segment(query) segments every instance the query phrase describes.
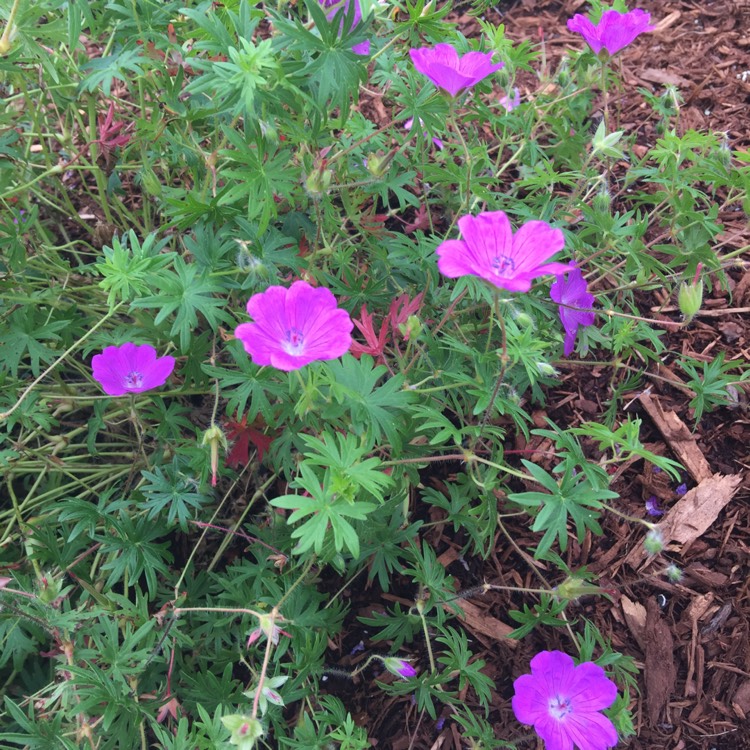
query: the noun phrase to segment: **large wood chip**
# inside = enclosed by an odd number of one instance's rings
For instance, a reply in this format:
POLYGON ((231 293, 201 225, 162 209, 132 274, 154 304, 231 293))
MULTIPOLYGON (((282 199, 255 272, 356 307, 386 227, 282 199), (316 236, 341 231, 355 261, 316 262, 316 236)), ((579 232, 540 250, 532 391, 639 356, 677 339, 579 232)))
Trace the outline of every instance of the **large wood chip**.
MULTIPOLYGON (((661 532, 665 545, 675 542, 683 544, 682 553, 713 524, 721 511, 729 502, 736 493, 743 479, 743 475, 722 475, 717 473, 686 493, 668 512, 664 518, 656 527, 661 532)), ((633 568, 638 568, 648 558, 643 546, 637 546, 626 555, 625 562, 633 568)))
POLYGON ((507 636, 515 629, 492 616, 482 611, 479 607, 470 602, 463 600, 459 605, 463 612, 459 617, 465 624, 468 628, 484 635, 498 641, 501 641, 511 648, 516 648, 518 641, 507 636))
POLYGON ((658 526, 663 535, 665 542, 677 542, 684 545, 683 550, 701 536, 714 522, 720 513, 736 493, 742 481, 742 474, 723 475, 717 474, 700 482, 698 486, 686 493, 670 510, 658 526))
POLYGON ((646 646, 645 635, 647 612, 645 607, 638 602, 634 602, 627 597, 623 595, 620 600, 620 605, 622 609, 627 625, 642 651, 646 652, 646 646))
POLYGON ((655 600, 650 598, 646 605, 647 614, 644 634, 645 646, 645 675, 647 708, 651 726, 655 726, 658 722, 661 713, 666 706, 675 688, 676 674, 673 651, 674 644, 670 628, 661 616, 660 610, 655 600))
POLYGON ((648 394, 643 394, 640 399, 642 405, 656 425, 667 443, 680 461, 698 483, 711 477, 713 473, 706 459, 697 444, 694 436, 685 424, 675 412, 664 409, 656 399, 648 394))

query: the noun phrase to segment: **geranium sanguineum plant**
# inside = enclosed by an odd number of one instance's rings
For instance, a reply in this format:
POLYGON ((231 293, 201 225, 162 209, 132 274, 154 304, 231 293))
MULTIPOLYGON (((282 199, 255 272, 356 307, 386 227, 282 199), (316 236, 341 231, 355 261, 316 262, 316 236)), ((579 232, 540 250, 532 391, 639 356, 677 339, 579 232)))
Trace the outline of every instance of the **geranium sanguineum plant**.
POLYGON ((290 287, 272 286, 261 293, 253 295, 247 303, 247 312, 255 322, 239 324, 234 332, 256 365, 270 365, 280 370, 287 371, 297 370, 313 361, 336 359, 349 350, 352 341, 350 333, 354 325, 348 313, 338 307, 334 296, 328 288, 316 288, 304 281, 296 281, 290 287))
POLYGON ((497 287, 516 292, 526 292, 530 289, 532 280, 546 274, 561 274, 570 270, 570 266, 559 262, 545 263, 550 257, 564 248, 564 237, 561 230, 553 228, 545 222, 536 220, 523 224, 517 232, 513 233, 508 217, 503 211, 495 211, 459 218, 458 224, 463 240, 445 240, 437 247, 438 267, 442 275, 452 278, 468 275, 474 275, 484 279, 497 287))
POLYGON ((475 51, 471 51, 460 57, 454 47, 445 43, 441 43, 434 46, 411 49, 409 53, 415 68, 437 86, 454 97, 461 91, 474 85, 505 65, 501 62, 495 64, 491 63, 492 53, 483 53, 475 51))
POLYGON ((626 13, 621 13, 615 10, 608 10, 603 13, 597 25, 593 24, 585 15, 577 14, 567 22, 567 27, 571 31, 581 34, 596 55, 604 48, 612 56, 631 43, 642 33, 652 31, 655 27, 650 25, 650 14, 640 9, 636 9, 626 13))
POLYGON ((617 697, 617 686, 606 675, 603 669, 592 662, 585 662, 576 666, 571 656, 559 651, 544 651, 536 655, 530 662, 531 674, 525 674, 515 680, 512 707, 517 720, 524 724, 533 725, 536 732, 544 741, 546 750, 570 750, 574 747, 584 750, 608 750, 618 744, 618 734, 612 722, 600 712, 612 705, 617 697))
POLYGON ((579 326, 588 326, 594 324, 595 314, 589 310, 594 304, 594 296, 587 291, 587 285, 580 269, 575 268, 568 273, 567 277, 558 276, 556 281, 551 285, 550 292, 551 299, 559 305, 559 315, 565 331, 564 350, 565 356, 569 356, 574 350, 577 333, 579 326))
POLYGON ((94 356, 92 360, 92 375, 100 384, 105 393, 112 396, 120 396, 129 393, 140 393, 163 385, 174 369, 175 361, 171 356, 158 357, 155 349, 148 344, 140 345, 129 342, 122 345, 106 347, 101 353, 94 356))

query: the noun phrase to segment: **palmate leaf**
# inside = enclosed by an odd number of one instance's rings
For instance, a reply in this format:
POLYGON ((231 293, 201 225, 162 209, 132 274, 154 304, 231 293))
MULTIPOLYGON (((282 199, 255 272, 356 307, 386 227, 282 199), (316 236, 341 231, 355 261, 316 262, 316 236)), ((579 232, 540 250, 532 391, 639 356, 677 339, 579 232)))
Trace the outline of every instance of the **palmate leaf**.
POLYGON ((202 315, 213 330, 221 323, 232 326, 233 320, 225 308, 225 300, 212 296, 223 291, 223 286, 195 264, 189 264, 179 257, 175 261, 173 270, 163 272, 158 278, 157 285, 161 293, 147 296, 133 302, 133 307, 146 308, 160 308, 154 322, 158 326, 174 313, 175 317, 169 334, 175 336, 179 335, 180 347, 183 352, 187 352, 193 332, 199 327, 198 312, 202 315))
POLYGON ((71 324, 70 320, 47 321, 49 313, 37 305, 27 305, 18 309, 11 314, 8 327, 0 335, 0 346, 3 364, 7 367, 14 377, 17 377, 20 363, 27 355, 30 360, 32 374, 36 376, 40 375, 40 362, 48 363, 56 356, 56 352, 46 346, 42 341, 59 341, 60 337, 56 332, 64 330, 71 324))
POLYGON ((356 434, 361 434, 369 429, 372 440, 377 443, 384 434, 395 452, 399 452, 402 446, 402 439, 399 433, 400 417, 407 405, 412 402, 413 397, 410 392, 403 390, 404 377, 400 375, 390 378, 378 387, 377 383, 389 372, 385 366, 375 366, 373 358, 363 354, 359 361, 349 354, 339 360, 328 362, 327 366, 334 380, 330 385, 331 393, 338 403, 346 405, 352 421, 351 428, 356 434))

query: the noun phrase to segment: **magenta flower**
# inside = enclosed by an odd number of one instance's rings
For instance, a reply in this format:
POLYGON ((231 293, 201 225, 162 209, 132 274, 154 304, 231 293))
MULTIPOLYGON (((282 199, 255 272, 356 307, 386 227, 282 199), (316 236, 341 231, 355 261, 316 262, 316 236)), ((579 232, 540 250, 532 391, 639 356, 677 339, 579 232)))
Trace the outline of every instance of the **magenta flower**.
POLYGON ((174 369, 175 359, 170 356, 157 357, 156 349, 149 345, 138 345, 128 342, 119 347, 113 346, 106 347, 103 352, 94 356, 92 360, 92 374, 108 395, 119 396, 129 393, 140 393, 163 385, 174 369))
POLYGON ((442 43, 432 47, 424 47, 410 50, 409 53, 416 69, 424 75, 438 87, 443 89, 454 97, 463 89, 469 88, 504 66, 502 62, 494 65, 491 61, 492 53, 470 52, 459 58, 457 51, 450 44, 442 43))
POLYGON ((612 722, 599 711, 612 705, 617 696, 617 687, 605 674, 604 670, 592 662, 585 662, 576 666, 572 658, 561 651, 543 651, 530 660, 531 674, 523 675, 514 681, 515 694, 512 700, 512 708, 519 722, 534 726, 535 731, 545 742, 546 750, 572 750, 574 746, 583 750, 603 750, 617 746, 618 734, 612 722))
POLYGON ((559 314, 565 331, 564 350, 565 356, 570 356, 574 349, 578 327, 593 325, 595 318, 595 313, 573 308, 592 308, 594 301, 594 296, 586 291, 586 283, 579 268, 574 268, 567 274, 567 279, 562 276, 558 276, 556 281, 551 285, 550 294, 552 300, 560 305, 559 314))
POLYGON ((514 234, 507 216, 503 211, 496 211, 464 216, 457 223, 464 240, 447 240, 441 243, 436 250, 439 270, 444 276, 455 278, 465 275, 475 275, 498 287, 513 291, 525 292, 529 290, 533 279, 546 273, 558 274, 571 270, 569 265, 556 262, 543 263, 550 257, 562 249, 564 245, 564 238, 561 230, 553 228, 543 221, 529 221, 514 234))
MULTIPOLYGON (((332 20, 338 11, 343 8, 345 15, 348 14, 351 0, 319 0, 320 4, 326 9, 330 9, 327 15, 328 21, 332 20)), ((355 54, 362 55, 368 55, 370 50, 370 40, 366 40, 353 46, 352 50, 355 54)), ((359 0, 354 0, 354 13, 352 25, 352 30, 362 21, 362 14, 359 0)))
POLYGON ((416 676, 417 672, 408 661, 394 657, 388 657, 383 659, 383 663, 387 670, 396 675, 406 679, 416 676))
POLYGON ((581 34, 596 55, 604 48, 611 56, 632 42, 642 33, 653 31, 656 27, 650 25, 650 14, 640 9, 636 9, 626 13, 621 13, 615 10, 608 10, 603 13, 598 24, 594 25, 586 16, 579 14, 568 20, 567 25, 569 30, 581 34))
POLYGON ((235 336, 241 340, 245 349, 257 365, 270 365, 280 370, 287 371, 297 370, 313 361, 339 358, 350 348, 352 341, 350 333, 354 324, 346 311, 337 307, 336 299, 329 289, 313 287, 305 281, 295 281, 291 287, 271 286, 261 293, 253 295, 247 303, 247 312, 255 321, 251 323, 242 323, 235 329, 235 336))

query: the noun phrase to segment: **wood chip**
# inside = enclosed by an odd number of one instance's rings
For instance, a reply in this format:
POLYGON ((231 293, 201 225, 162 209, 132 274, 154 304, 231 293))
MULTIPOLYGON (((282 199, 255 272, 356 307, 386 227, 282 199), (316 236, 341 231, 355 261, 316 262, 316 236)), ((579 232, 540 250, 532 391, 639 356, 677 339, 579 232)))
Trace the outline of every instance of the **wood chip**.
POLYGON ((647 612, 645 607, 638 602, 634 602, 625 596, 622 596, 620 602, 624 617, 627 625, 642 651, 646 652, 644 633, 645 635, 647 612))
POLYGON ((640 397, 640 402, 653 421, 676 456, 698 483, 706 479, 711 478, 713 473, 706 459, 697 444, 694 436, 685 424, 675 412, 664 409, 656 398, 647 393, 640 397))
POLYGON ((662 522, 657 525, 663 536, 666 543, 677 542, 683 545, 683 551, 704 533, 715 521, 719 514, 736 493, 742 481, 742 474, 730 475, 717 474, 709 478, 702 480, 700 484, 686 493, 668 512, 662 522))
POLYGON ((653 598, 648 598, 646 607, 647 615, 644 636, 646 647, 645 669, 646 699, 647 709, 651 725, 656 725, 663 710, 666 706, 675 688, 676 674, 673 651, 673 640, 670 628, 661 616, 659 606, 653 598))
POLYGON ((471 602, 464 600, 459 604, 464 614, 458 616, 468 628, 480 633, 497 641, 501 641, 511 648, 516 648, 518 644, 517 640, 507 637, 515 629, 490 615, 489 615, 471 602))

